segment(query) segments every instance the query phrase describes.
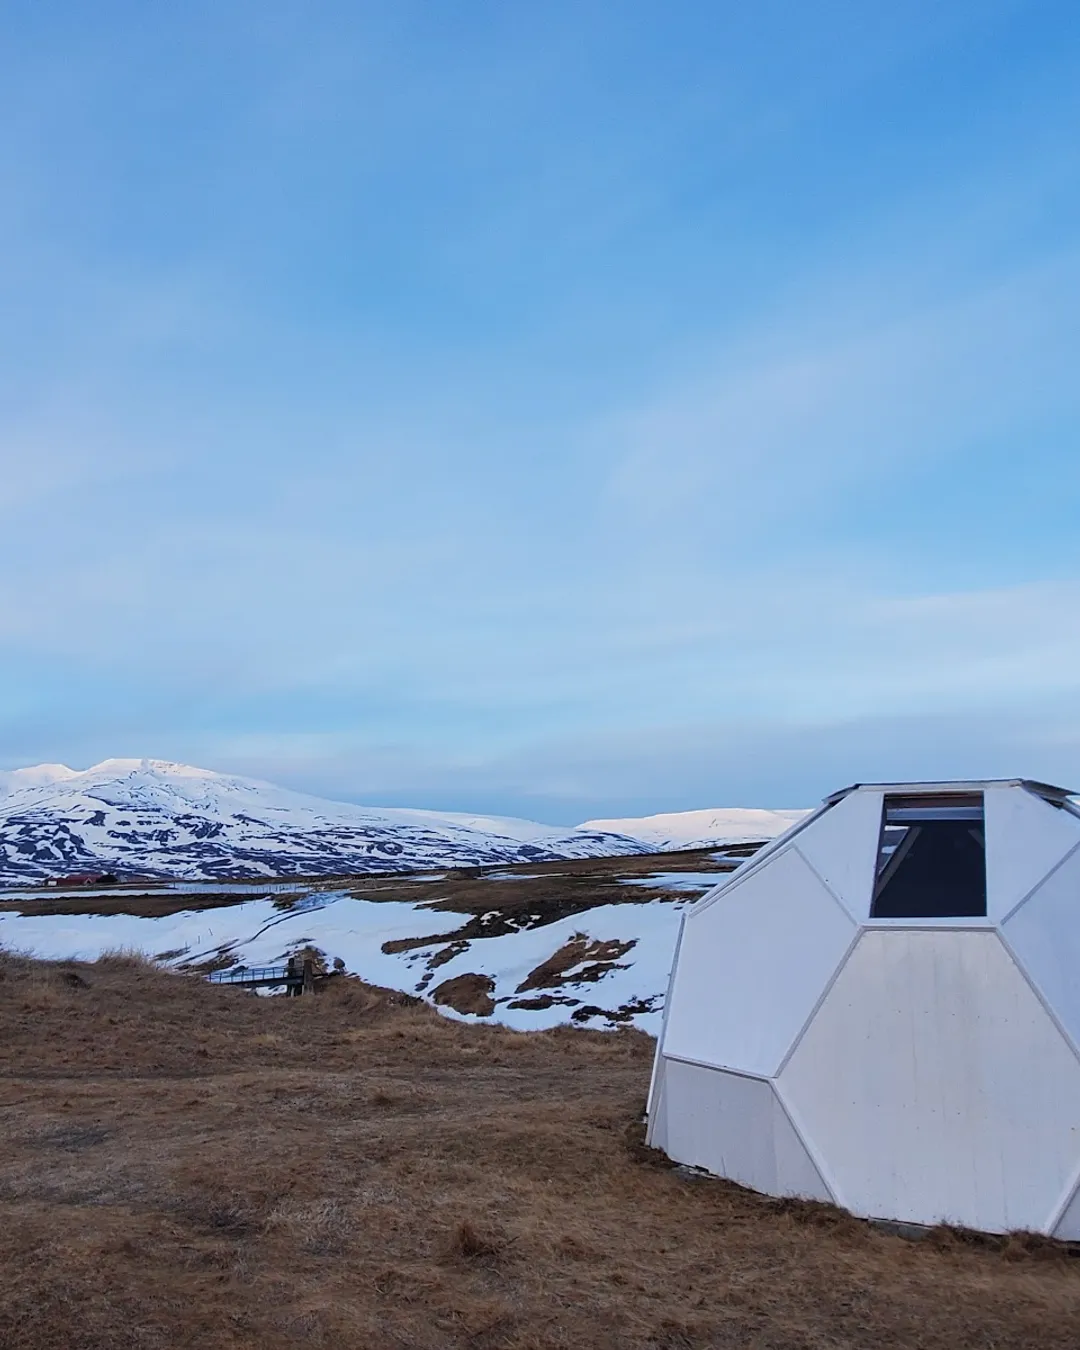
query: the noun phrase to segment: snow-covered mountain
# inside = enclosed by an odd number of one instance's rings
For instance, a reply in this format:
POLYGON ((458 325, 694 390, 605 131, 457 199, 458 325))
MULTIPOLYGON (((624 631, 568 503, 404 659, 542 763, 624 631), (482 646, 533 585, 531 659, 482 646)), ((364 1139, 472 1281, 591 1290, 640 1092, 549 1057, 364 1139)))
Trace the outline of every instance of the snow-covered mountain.
POLYGON ((645 852, 640 841, 588 828, 565 830, 519 820, 400 809, 377 809, 319 799, 254 780, 161 761, 112 759, 81 772, 50 764, 0 774, 0 882, 28 882, 73 874, 109 871, 120 875, 198 879, 368 873, 645 852))
POLYGON ((783 833, 808 813, 803 809, 770 810, 750 808, 711 808, 633 818, 587 821, 579 829, 628 836, 640 840, 652 850, 663 851, 708 847, 717 843, 753 842, 771 839, 783 833))
POLYGON ((6 795, 24 788, 47 786, 68 779, 79 776, 78 772, 60 764, 42 764, 9 771, 0 771, 0 800, 6 795))
POLYGON ((362 806, 325 800, 258 781, 164 761, 110 759, 81 772, 52 763, 0 773, 0 883, 41 881, 73 874, 111 872, 119 876, 195 879, 356 874, 637 853, 772 838, 803 813, 741 809, 695 811, 636 819, 587 822, 570 830, 512 818, 362 806))

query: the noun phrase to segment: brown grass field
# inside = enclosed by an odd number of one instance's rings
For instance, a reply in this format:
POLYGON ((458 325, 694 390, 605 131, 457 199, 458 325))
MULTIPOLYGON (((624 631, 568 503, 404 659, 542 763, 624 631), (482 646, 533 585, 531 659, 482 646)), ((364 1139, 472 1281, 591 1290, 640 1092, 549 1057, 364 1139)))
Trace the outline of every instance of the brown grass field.
POLYGON ((102 1350, 304 1346, 384 1350, 702 1350, 706 1347, 917 1347, 934 1350, 1080 1346, 1080 1263, 1055 1244, 1021 1237, 981 1241, 943 1230, 918 1243, 887 1235, 825 1206, 770 1201, 717 1181, 685 1179, 638 1143, 653 1043, 641 1033, 564 1030, 526 1034, 449 1022, 431 1009, 345 979, 329 980, 314 999, 268 999, 205 985, 120 956, 85 966, 0 956, 0 1104, 4 1146, 0 1162, 0 1345, 5 1350, 102 1350))

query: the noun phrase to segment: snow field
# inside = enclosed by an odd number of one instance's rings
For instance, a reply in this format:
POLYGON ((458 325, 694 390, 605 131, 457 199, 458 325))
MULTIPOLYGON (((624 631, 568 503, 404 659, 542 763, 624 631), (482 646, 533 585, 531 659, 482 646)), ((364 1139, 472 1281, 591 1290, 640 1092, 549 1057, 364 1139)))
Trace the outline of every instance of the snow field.
MULTIPOLYGON (((109 950, 134 949, 155 957, 168 952, 167 964, 177 968, 223 958, 234 966, 280 965, 293 952, 309 944, 369 982, 415 994, 428 971, 427 961, 469 917, 418 904, 360 899, 342 892, 319 892, 302 904, 283 911, 266 897, 235 905, 152 918, 123 915, 70 915, 0 914, 0 946, 46 959, 93 960, 109 950), (401 953, 387 954, 382 945, 396 940, 430 938, 429 942, 401 953)), ((513 1009, 506 1005, 529 974, 579 933, 591 941, 633 942, 634 946, 595 982, 573 984, 572 975, 556 988, 531 990, 517 997, 534 998, 547 993, 610 1011, 641 1001, 651 1009, 633 1014, 632 1023, 654 1034, 659 1030, 663 1000, 683 903, 650 901, 603 906, 543 926, 472 940, 466 949, 436 970, 427 984, 428 991, 449 978, 470 973, 489 976, 495 984, 496 1011, 490 1020, 521 1030, 540 1029, 567 1022, 574 1008, 563 1001, 542 1009, 513 1009)), ((595 1018, 585 1025, 606 1026, 605 1018, 595 1018)), ((443 1008, 448 1016, 473 1019, 443 1008)))

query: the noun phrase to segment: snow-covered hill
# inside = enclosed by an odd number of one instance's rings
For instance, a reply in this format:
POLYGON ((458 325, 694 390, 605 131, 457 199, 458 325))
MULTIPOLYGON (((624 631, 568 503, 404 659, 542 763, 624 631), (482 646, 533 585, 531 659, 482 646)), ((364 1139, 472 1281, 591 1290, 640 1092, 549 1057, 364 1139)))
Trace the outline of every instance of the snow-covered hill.
POLYGON ((377 809, 327 801, 248 779, 156 760, 108 760, 82 772, 52 764, 0 774, 0 882, 30 882, 77 873, 110 871, 120 875, 186 878, 251 877, 351 874, 645 852, 640 841, 588 828, 566 830, 508 818, 484 818, 417 810, 377 809))
POLYGON ((587 821, 579 829, 630 836, 641 841, 651 849, 659 851, 708 847, 717 843, 735 843, 768 840, 781 834, 808 813, 804 809, 770 810, 748 808, 710 808, 636 818, 587 821))
POLYGON ((625 820, 590 821, 575 828, 558 828, 512 818, 360 806, 324 800, 257 781, 164 761, 110 759, 81 772, 54 763, 0 772, 0 883, 40 882, 73 874, 111 872, 121 876, 197 879, 355 874, 638 853, 771 838, 788 827, 801 811, 705 810, 625 820))

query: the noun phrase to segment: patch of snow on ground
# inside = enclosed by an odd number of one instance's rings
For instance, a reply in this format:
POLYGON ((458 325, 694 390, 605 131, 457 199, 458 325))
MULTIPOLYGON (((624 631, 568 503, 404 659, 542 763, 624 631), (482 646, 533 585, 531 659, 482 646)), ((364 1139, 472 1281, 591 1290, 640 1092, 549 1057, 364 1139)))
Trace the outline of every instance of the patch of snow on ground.
MULTIPOLYGON (((655 1035, 659 1033, 666 989, 683 907, 678 903, 650 902, 639 905, 607 905, 543 926, 472 943, 470 949, 437 969, 439 982, 466 973, 486 974, 495 980, 494 999, 533 999, 548 993, 613 1011, 637 1001, 650 1001, 652 1008, 631 1018, 634 1025, 655 1035), (594 941, 635 941, 635 946, 594 983, 567 983, 552 989, 537 988, 518 994, 517 988, 534 969, 579 933, 594 941)), ((565 1023, 573 1009, 559 1003, 547 1009, 514 1009, 499 1003, 493 1019, 518 1029, 540 1029, 565 1023)), ((605 1026, 603 1018, 585 1025, 605 1026)))
POLYGON ((484 872, 484 881, 523 881, 541 879, 562 875, 562 873, 552 872, 543 874, 537 873, 523 873, 512 871, 484 872))
POLYGON ((683 892, 691 892, 700 893, 711 889, 729 877, 731 872, 711 871, 703 872, 662 872, 639 877, 621 878, 621 884, 683 892))
MULTIPOLYGON (((296 950, 311 944, 331 961, 340 957, 347 971, 372 983, 413 993, 463 974, 484 974, 494 979, 497 1005, 493 1020, 520 1029, 539 1029, 567 1022, 576 1006, 590 1005, 611 1013, 640 1002, 646 1007, 631 1018, 632 1023, 655 1034, 659 1031, 663 1000, 683 904, 659 901, 602 906, 543 926, 473 939, 464 950, 431 974, 426 962, 469 917, 398 901, 369 901, 340 892, 315 892, 304 903, 283 910, 265 898, 209 910, 187 911, 165 916, 0 914, 0 946, 48 959, 93 960, 109 950, 134 949, 156 957, 167 953, 166 963, 175 968, 214 961, 250 967, 282 964, 296 950), (633 942, 632 948, 595 981, 516 993, 528 975, 580 932, 593 941, 633 942), (561 1001, 546 1009, 516 1009, 506 1006, 516 998, 536 998, 549 993, 561 1001), (403 952, 388 954, 381 949, 391 941, 424 938, 431 940, 403 952)), ((584 1025, 607 1026, 605 1018, 596 1016, 584 1025)), ((444 1008, 448 1016, 474 1020, 444 1008)))

